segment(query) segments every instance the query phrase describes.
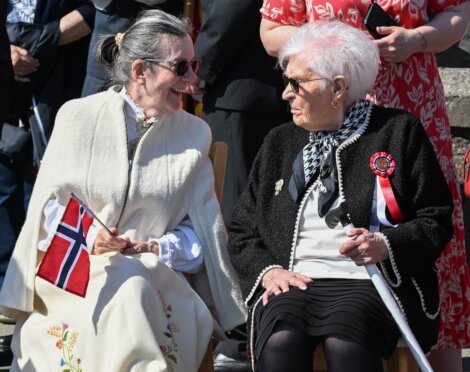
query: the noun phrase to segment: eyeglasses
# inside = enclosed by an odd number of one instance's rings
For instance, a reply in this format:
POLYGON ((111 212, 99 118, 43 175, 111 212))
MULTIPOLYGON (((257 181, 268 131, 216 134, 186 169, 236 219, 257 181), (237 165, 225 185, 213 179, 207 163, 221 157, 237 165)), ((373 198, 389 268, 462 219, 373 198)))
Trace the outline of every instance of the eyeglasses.
POLYGON ((157 64, 166 63, 173 67, 172 71, 173 70, 177 76, 183 76, 188 70, 190 66, 192 70, 196 74, 200 66, 201 60, 194 60, 190 61, 184 60, 163 60, 151 58, 142 58, 142 60, 153 63, 157 64))
POLYGON ((294 93, 299 93, 300 84, 313 81, 320 80, 329 80, 328 78, 320 77, 322 78, 308 79, 295 79, 287 77, 284 73, 282 76, 284 83, 286 87, 290 84, 294 93))

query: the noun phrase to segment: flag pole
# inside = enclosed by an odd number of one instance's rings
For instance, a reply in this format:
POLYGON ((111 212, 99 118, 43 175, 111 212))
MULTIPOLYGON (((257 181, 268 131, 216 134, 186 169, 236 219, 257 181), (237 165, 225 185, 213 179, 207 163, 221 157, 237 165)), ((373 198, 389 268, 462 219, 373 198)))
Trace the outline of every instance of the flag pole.
POLYGON ((83 202, 72 192, 71 191, 70 196, 73 198, 78 202, 79 202, 82 207, 85 208, 88 213, 93 217, 95 221, 97 221, 100 226, 107 231, 110 235, 114 235, 109 229, 96 215, 87 205, 83 202))
MULTIPOLYGON (((382 275, 375 264, 367 264, 365 268, 380 297, 383 301, 386 307, 390 312, 419 367, 424 372, 432 372, 433 370, 425 355, 393 296, 382 275)), ((330 209, 325 217, 325 221, 329 228, 334 228, 340 221, 346 233, 354 228, 354 226, 346 210, 344 199, 341 195, 339 206, 330 209)))

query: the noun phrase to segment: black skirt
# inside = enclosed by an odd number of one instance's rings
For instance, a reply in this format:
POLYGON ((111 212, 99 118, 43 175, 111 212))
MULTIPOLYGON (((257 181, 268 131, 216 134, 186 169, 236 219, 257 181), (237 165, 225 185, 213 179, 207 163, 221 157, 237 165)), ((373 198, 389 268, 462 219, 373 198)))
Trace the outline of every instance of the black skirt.
POLYGON ((359 343, 368 347, 378 353, 384 358, 389 358, 395 349, 400 333, 397 325, 370 280, 324 279, 314 279, 313 283, 309 285, 307 290, 301 290, 293 286, 288 292, 275 296, 271 296, 266 306, 258 305, 254 314, 254 330, 255 334, 254 347, 255 358, 258 359, 265 343, 271 334, 277 322, 283 321, 300 330, 312 336, 317 337, 333 336, 359 343))

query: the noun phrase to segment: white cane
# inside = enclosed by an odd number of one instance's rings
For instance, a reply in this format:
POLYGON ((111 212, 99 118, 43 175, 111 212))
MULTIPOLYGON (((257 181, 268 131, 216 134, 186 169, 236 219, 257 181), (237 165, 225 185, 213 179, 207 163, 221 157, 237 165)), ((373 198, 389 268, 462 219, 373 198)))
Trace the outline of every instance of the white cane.
MULTIPOLYGON (((432 372, 433 370, 430 365, 419 344, 404 317, 386 283, 385 280, 375 264, 372 264, 364 266, 382 300, 397 324, 404 339, 412 353, 421 370, 425 372, 432 372)), ((354 226, 343 209, 343 204, 341 201, 337 208, 332 208, 325 217, 325 221, 330 228, 335 227, 339 221, 343 224, 343 229, 346 233, 354 228, 354 226)))

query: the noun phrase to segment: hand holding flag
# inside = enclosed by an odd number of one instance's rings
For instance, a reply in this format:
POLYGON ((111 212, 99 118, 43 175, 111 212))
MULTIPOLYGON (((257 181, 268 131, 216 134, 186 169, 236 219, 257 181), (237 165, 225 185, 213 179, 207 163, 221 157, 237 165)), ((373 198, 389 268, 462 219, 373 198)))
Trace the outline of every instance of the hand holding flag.
POLYGON ((91 210, 72 193, 64 213, 50 244, 42 260, 36 275, 47 281, 65 290, 85 298, 89 278, 90 266, 89 255, 92 251, 92 247, 87 247, 86 238, 90 227, 94 219, 98 222, 112 235, 111 231, 99 220, 91 210))
POLYGON ((132 242, 126 237, 119 237, 117 228, 109 228, 101 222, 88 206, 72 193, 60 222, 48 248, 41 262, 36 275, 58 287, 85 298, 89 280, 90 266, 90 255, 95 247, 95 254, 101 254, 111 252, 120 252, 131 254, 151 252, 158 254, 159 246, 155 241, 145 242, 132 242), (94 219, 103 229, 97 233, 93 246, 87 247, 87 234, 94 219))

